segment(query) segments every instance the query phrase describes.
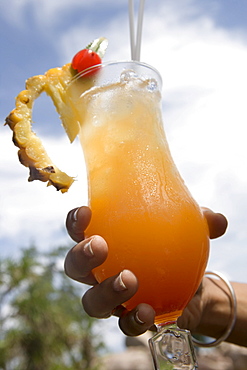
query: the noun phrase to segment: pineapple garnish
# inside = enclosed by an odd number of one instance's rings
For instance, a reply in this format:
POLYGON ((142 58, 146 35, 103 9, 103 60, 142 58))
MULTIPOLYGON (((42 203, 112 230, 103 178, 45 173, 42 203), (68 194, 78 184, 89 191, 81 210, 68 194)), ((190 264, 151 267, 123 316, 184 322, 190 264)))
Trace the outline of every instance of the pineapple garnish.
POLYGON ((87 52, 91 58, 95 52, 97 56, 97 62, 86 59, 81 60, 80 55, 81 51, 77 53, 72 62, 61 67, 50 69, 43 75, 33 76, 26 81, 26 89, 20 92, 16 98, 15 109, 12 110, 6 119, 6 124, 10 127, 13 132, 13 142, 19 149, 18 154, 21 164, 29 168, 30 173, 27 181, 39 180, 47 183, 47 186, 52 185, 63 193, 68 191, 75 179, 63 172, 52 162, 45 150, 41 141, 32 129, 32 114, 34 102, 40 95, 41 93, 46 92, 51 98, 61 119, 64 128, 71 142, 72 142, 78 134, 80 129, 80 125, 78 121, 72 119, 74 110, 73 105, 82 93, 93 86, 93 79, 87 78, 76 79, 75 87, 73 91, 73 97, 66 91, 67 87, 77 73, 82 71, 95 64, 103 57, 108 43, 106 39, 102 37, 95 40, 86 47, 87 52), (76 57, 76 64, 74 60, 76 57))

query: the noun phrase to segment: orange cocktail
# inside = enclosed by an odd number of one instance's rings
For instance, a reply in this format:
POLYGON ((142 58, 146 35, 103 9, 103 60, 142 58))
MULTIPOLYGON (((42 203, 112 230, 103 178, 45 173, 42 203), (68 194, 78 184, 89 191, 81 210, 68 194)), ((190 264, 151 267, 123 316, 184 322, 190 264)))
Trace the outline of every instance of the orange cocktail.
POLYGON ((119 272, 124 269, 128 269, 135 273, 139 282, 138 292, 125 306, 130 309, 142 302, 152 305, 156 312, 156 322, 175 321, 196 291, 204 273, 208 257, 208 247, 209 241, 207 224, 198 206, 190 194, 177 170, 170 154, 163 127, 161 111, 160 77, 157 72, 148 66, 134 62, 105 65, 98 74, 102 80, 91 89, 83 93, 77 105, 77 113, 82 122, 80 136, 88 173, 89 197, 89 205, 92 210, 92 220, 86 232, 87 236, 97 234, 105 238, 109 247, 109 255, 106 262, 94 271, 96 278, 100 281, 119 272), (112 70, 115 81, 105 84, 103 76, 112 70))

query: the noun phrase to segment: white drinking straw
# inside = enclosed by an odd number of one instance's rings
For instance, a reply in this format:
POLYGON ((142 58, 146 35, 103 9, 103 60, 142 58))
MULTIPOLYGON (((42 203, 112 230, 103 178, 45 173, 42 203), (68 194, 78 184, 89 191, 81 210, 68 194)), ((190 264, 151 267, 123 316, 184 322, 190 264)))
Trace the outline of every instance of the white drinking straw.
POLYGON ((130 33, 130 37, 131 55, 131 59, 134 60, 135 60, 135 39, 134 22, 134 5, 133 0, 129 0, 129 21, 130 33))
POLYGON ((142 34, 143 17, 144 13, 144 6, 145 0, 140 0, 138 17, 137 32, 136 41, 136 45, 135 60, 140 61, 141 42, 142 34))
POLYGON ((142 36, 142 28, 143 22, 144 8, 145 0, 140 0, 138 16, 137 29, 136 39, 135 37, 134 16, 134 5, 133 0, 129 0, 129 18, 130 34, 131 54, 131 59, 133 60, 140 61, 141 40, 142 36))

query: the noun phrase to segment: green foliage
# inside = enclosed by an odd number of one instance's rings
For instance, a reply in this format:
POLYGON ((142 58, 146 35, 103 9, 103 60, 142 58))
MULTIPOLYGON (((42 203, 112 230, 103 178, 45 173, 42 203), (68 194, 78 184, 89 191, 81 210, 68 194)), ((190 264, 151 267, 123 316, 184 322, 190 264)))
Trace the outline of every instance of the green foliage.
POLYGON ((0 330, 0 369, 7 370, 74 370, 81 369, 96 370, 95 360, 99 349, 103 346, 99 334, 95 334, 96 320, 89 317, 85 314, 80 303, 80 297, 82 293, 82 286, 67 278, 63 271, 63 260, 66 252, 65 248, 59 248, 48 253, 40 253, 33 247, 28 249, 24 249, 20 258, 16 259, 7 258, 0 261, 0 330))

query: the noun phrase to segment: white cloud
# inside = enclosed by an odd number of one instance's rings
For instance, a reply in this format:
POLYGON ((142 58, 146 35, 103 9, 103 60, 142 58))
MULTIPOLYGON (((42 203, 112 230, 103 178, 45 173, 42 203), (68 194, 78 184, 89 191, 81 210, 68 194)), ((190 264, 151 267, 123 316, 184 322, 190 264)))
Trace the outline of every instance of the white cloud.
MULTIPOLYGON (((159 3, 159 13, 148 6, 144 21, 142 60, 156 67, 163 77, 164 116, 165 126, 172 153, 182 175, 198 202, 224 213, 228 216, 230 222, 227 236, 213 243, 218 246, 212 251, 211 263, 216 268, 227 271, 235 278, 239 280, 246 278, 244 258, 246 254, 245 244, 247 233, 244 224, 246 208, 247 174, 245 170, 247 156, 245 127, 247 119, 246 105, 247 87, 247 46, 242 35, 219 28, 210 17, 200 13, 197 1, 187 1, 175 8, 174 2, 159 3), (239 263, 232 264, 233 253, 239 263)), ((0 171, 5 174, 1 191, 1 206, 4 210, 0 218, 1 234, 25 244, 31 239, 35 240, 41 245, 54 244, 62 227, 67 210, 84 202, 85 197, 81 195, 81 182, 77 182, 68 194, 61 195, 52 189, 46 189, 44 184, 26 182, 27 173, 17 162, 17 158, 5 128, 1 130, 1 157, 5 160, 0 166, 0 171), (30 215, 33 224, 30 228, 30 215), (47 211, 47 203, 51 205, 47 211), (13 182, 13 172, 16 176, 13 182)), ((60 51, 62 60, 67 61, 76 50, 93 38, 102 34, 109 38, 110 44, 105 60, 114 59, 128 59, 130 55, 128 26, 125 22, 126 15, 122 13, 104 24, 98 25, 72 24, 59 33, 54 41, 60 51)), ((67 6, 93 7, 98 2, 60 1, 35 1, 36 9, 40 9, 39 22, 49 22, 58 18, 62 22, 67 6)), ((65 140, 48 140, 59 166, 76 175, 80 166, 64 154, 65 140)), ((17 11, 25 8, 31 1, 13 1, 13 19, 17 18, 17 11)), ((73 153, 74 158, 78 158, 78 154, 73 153)))
MULTIPOLYGON (((218 241, 211 243, 217 245, 217 249, 213 249, 210 263, 228 271, 237 279, 241 280, 245 275, 245 267, 237 267, 230 263, 233 250, 231 236, 235 236, 234 250, 237 256, 243 254, 243 248, 247 235, 243 224, 238 222, 239 218, 244 217, 244 210, 237 205, 247 198, 246 192, 242 192, 239 198, 239 187, 247 189, 247 173, 243 170, 246 166, 247 152, 245 141, 245 128, 247 117, 245 100, 247 95, 247 76, 246 72, 247 58, 247 46, 241 36, 218 27, 210 18, 203 15, 189 22, 181 22, 184 16, 188 16, 190 12, 183 7, 182 14, 177 9, 175 13, 171 3, 169 7, 163 6, 159 13, 147 13, 145 17, 142 52, 142 60, 156 67, 160 72, 163 78, 164 116, 165 126, 173 156, 185 180, 198 202, 226 214, 230 223, 228 235, 218 241), (219 257, 224 254, 223 262, 218 263, 219 257)), ((122 60, 125 51, 129 58, 129 39, 121 36, 122 30, 117 27, 118 20, 114 19, 106 28, 106 34, 113 35, 110 39, 109 52, 104 59, 110 59, 119 54, 122 60), (119 47, 118 43, 119 39, 123 40, 119 47)), ((67 33, 63 39, 64 49, 70 53, 70 39, 77 40, 76 35, 85 34, 86 30, 81 31, 75 26, 73 34, 67 33)))
POLYGON ((59 139, 55 139, 45 138, 45 143, 48 151, 51 157, 58 166, 69 174, 76 177, 76 180, 68 193, 62 194, 56 191, 54 187, 46 188, 45 184, 37 181, 30 183, 27 182, 28 174, 28 169, 20 165, 17 156, 17 148, 14 147, 11 141, 11 134, 8 127, 0 128, 0 144, 1 156, 5 160, 0 162, 1 183, 0 204, 1 209, 0 214, 0 239, 6 241, 8 250, 2 250, 1 253, 7 253, 11 250, 16 251, 21 247, 28 247, 31 242, 35 243, 38 247, 46 249, 52 246, 56 246, 60 243, 67 243, 71 242, 65 231, 64 224, 65 218, 68 211, 73 208, 87 203, 87 198, 86 177, 82 151, 77 141, 73 145, 69 144, 67 138, 59 139))
MULTIPOLYGON (((118 0, 117 4, 114 0, 104 0, 104 3, 100 0, 92 0, 88 1, 78 0, 38 0, 40 1, 32 0, 9 0, 8 2, 2 1, 0 4, 0 10, 4 19, 11 24, 21 28, 25 27, 27 19, 32 15, 33 19, 32 19, 40 28, 40 30, 46 32, 47 28, 54 30, 55 26, 66 20, 68 14, 82 13, 81 14, 82 23, 86 12, 96 10, 101 9, 103 13, 107 8, 108 14, 111 14, 111 8, 117 8, 123 4, 127 4, 127 0, 118 0)), ((94 24, 92 19, 92 28, 98 24, 94 24)), ((106 16, 107 12, 103 14, 106 16)))

